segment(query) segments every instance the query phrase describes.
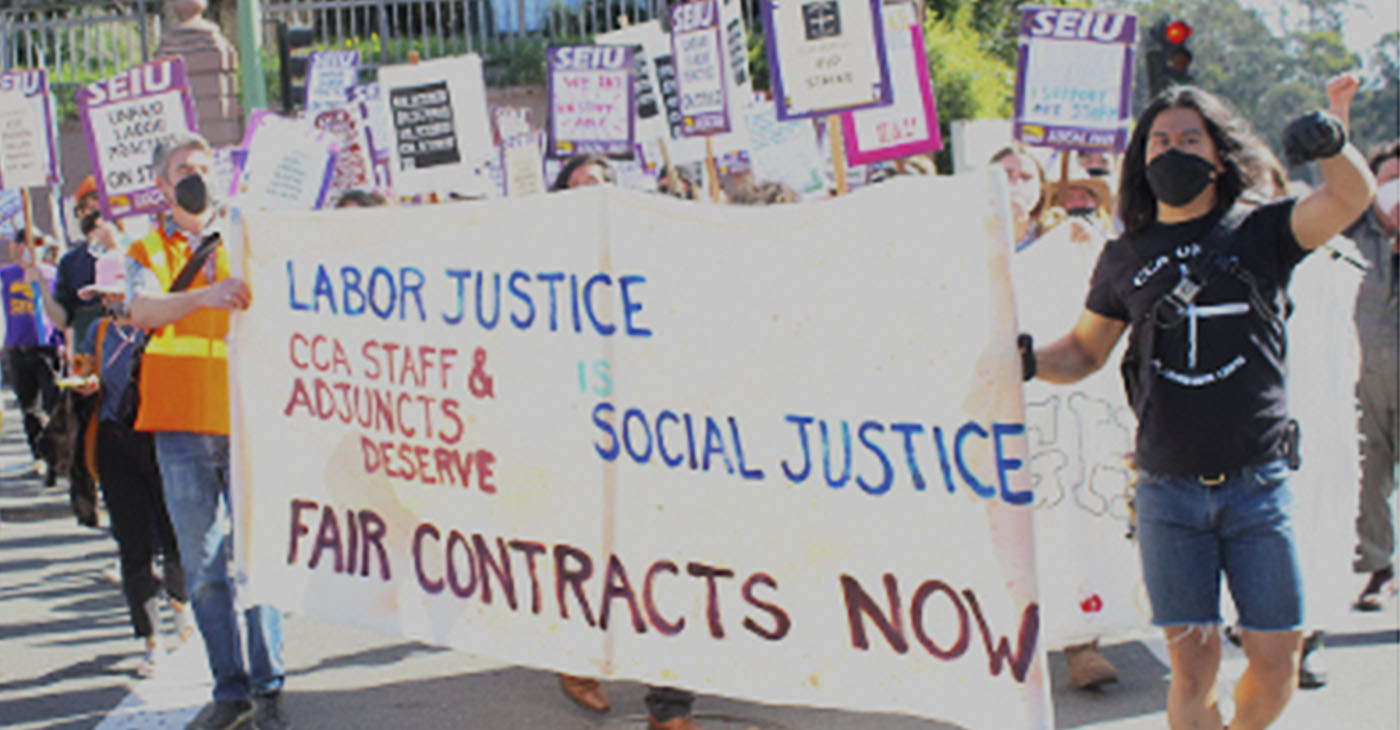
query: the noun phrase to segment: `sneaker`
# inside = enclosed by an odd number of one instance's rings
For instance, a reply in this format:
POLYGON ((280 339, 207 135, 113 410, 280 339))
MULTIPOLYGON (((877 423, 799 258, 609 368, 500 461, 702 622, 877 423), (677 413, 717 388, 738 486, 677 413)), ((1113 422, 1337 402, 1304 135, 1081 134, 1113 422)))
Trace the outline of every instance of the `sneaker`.
POLYGON ((159 651, 158 647, 151 647, 146 649, 143 659, 135 671, 136 676, 143 679, 154 677, 157 671, 158 665, 159 651))
POLYGON ((113 560, 102 568, 99 574, 102 579, 107 582, 116 585, 120 585, 122 581, 121 569, 119 560, 113 560))
POLYGON ((1320 688, 1326 685, 1328 680, 1328 671, 1323 664, 1321 657, 1323 645, 1323 631, 1314 631, 1305 637, 1303 645, 1298 677, 1298 687, 1304 689, 1313 689, 1320 688))
POLYGON ((1393 582, 1395 575, 1393 565, 1387 566, 1370 574, 1370 579, 1354 606, 1357 610, 1365 612, 1373 612, 1383 610, 1387 594, 1393 594, 1394 590, 1393 582))
POLYGON ((255 710, 253 715, 252 730, 286 730, 291 727, 282 710, 282 695, 280 691, 254 697, 255 710))
POLYGON ((234 730, 241 727, 248 718, 252 716, 253 706, 249 700, 214 700, 207 705, 187 727, 187 730, 234 730))

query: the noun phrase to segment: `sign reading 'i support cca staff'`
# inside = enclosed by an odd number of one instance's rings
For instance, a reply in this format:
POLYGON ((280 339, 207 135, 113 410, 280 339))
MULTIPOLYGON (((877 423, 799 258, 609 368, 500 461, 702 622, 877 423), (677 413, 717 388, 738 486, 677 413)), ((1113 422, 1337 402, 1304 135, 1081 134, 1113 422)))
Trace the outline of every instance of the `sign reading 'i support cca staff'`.
POLYGON ((1075 149, 1092 149, 1120 152, 1126 147, 1137 17, 1132 14, 1069 8, 1026 8, 1022 14, 1015 105, 1015 137, 1026 144, 1075 149))
POLYGON ((170 56, 136 66, 115 76, 80 88, 76 96, 104 216, 109 219, 158 211, 166 207, 165 200, 155 183, 156 172, 151 166, 153 153, 157 145, 180 133, 196 130, 195 114, 182 59, 170 56))

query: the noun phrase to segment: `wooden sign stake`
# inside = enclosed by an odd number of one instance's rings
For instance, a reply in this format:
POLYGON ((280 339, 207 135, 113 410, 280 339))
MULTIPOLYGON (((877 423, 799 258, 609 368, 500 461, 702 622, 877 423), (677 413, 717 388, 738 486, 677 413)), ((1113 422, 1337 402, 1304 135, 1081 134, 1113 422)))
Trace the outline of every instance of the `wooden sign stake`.
POLYGON ((826 121, 827 130, 831 146, 831 153, 834 170, 837 196, 843 195, 849 192, 847 180, 847 171, 841 122, 839 114, 832 114, 827 116, 826 121))
POLYGON ((706 169, 709 179, 709 183, 708 187, 712 203, 720 203, 720 186, 717 165, 712 138, 709 134, 705 136, 706 152, 706 169))

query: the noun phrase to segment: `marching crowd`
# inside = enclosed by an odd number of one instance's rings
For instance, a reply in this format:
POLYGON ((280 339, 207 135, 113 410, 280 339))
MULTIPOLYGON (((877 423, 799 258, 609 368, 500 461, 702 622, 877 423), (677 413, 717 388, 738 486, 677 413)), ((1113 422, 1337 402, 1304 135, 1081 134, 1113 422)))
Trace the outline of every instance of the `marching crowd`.
MULTIPOLYGON (((1070 383, 1104 366, 1116 342, 1128 336, 1124 370, 1138 426, 1135 460, 1137 535, 1155 623, 1165 631, 1173 672, 1167 714, 1172 728, 1222 728, 1213 688, 1220 659, 1220 579, 1223 573, 1240 613, 1237 632, 1250 665, 1238 686, 1232 730, 1267 727, 1282 711, 1294 686, 1319 686, 1326 678, 1306 665, 1319 641, 1307 628, 1290 521, 1288 463, 1297 456, 1285 399, 1285 291, 1291 270, 1310 252, 1342 234, 1353 242, 1367 270, 1354 309, 1363 357, 1357 385, 1362 474, 1355 571, 1366 578, 1354 607, 1377 611, 1393 593, 1397 417, 1397 282, 1400 278, 1400 141, 1365 156, 1347 143, 1346 115, 1356 78, 1343 75, 1329 89, 1333 109, 1302 116, 1285 133, 1284 148, 1293 164, 1314 163, 1322 181, 1315 190, 1295 190, 1281 165, 1224 101, 1189 86, 1164 91, 1140 116, 1121 163, 1104 153, 1079 152, 1063 180, 1049 181, 1038 157, 1013 143, 988 160, 1006 172, 1017 255, 1054 244, 1085 260, 1084 280, 1063 282, 1064 295, 1086 303, 1082 316, 1063 337, 1021 342, 1025 376, 1070 383), (1209 335, 1249 352, 1234 370, 1209 383, 1191 377, 1182 338, 1168 336, 1200 307, 1227 299, 1249 301, 1251 315, 1209 335)), ((99 493, 119 552, 122 587, 144 654, 136 674, 150 677, 161 659, 161 603, 173 613, 178 640, 202 637, 214 682, 212 699, 192 728, 288 728, 283 706, 282 616, 266 605, 244 609, 243 636, 228 565, 229 415, 226 337, 231 313, 248 307, 254 292, 233 275, 215 223, 222 209, 212 192, 213 150, 204 139, 187 134, 160 145, 151 163, 168 206, 145 237, 127 241, 118 223, 102 219, 91 177, 78 188, 74 212, 83 235, 56 261, 45 261, 51 238, 21 234, 9 243, 11 264, 0 268, 5 312, 4 376, 19 402, 36 472, 50 485, 66 474, 75 513, 82 524, 97 526, 99 493)), ((645 697, 651 729, 694 730, 691 692, 654 686, 645 697)), ((1116 680, 1115 668, 1091 643, 1065 648, 1074 685, 1087 688, 1116 680)), ((577 156, 564 163, 551 190, 610 183, 614 172, 604 156, 577 156)), ((796 203, 799 196, 781 184, 749 182, 725 196, 734 204, 796 203)), ((606 691, 598 679, 560 675, 562 691, 591 711, 608 712, 606 691)), ((668 167, 656 192, 698 201, 700 183, 668 167)), ((340 207, 392 204, 376 191, 343 194, 340 207)))

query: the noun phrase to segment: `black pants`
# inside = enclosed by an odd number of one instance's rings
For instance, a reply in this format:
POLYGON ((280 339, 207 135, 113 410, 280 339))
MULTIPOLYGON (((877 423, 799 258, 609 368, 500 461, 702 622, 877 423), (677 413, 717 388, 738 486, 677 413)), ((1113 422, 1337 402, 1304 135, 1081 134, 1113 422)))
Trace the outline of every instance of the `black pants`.
POLYGON ((57 367, 56 350, 52 347, 8 347, 5 353, 5 376, 15 394, 22 414, 27 441, 34 459, 44 458, 40 445, 40 437, 57 392, 54 382, 54 373, 57 367))
POLYGON ((115 422, 104 421, 99 424, 96 462, 100 487, 111 519, 111 529, 118 544, 123 587, 136 637, 151 636, 158 624, 157 601, 160 586, 152 572, 153 558, 158 547, 164 555, 163 575, 166 589, 172 599, 188 602, 188 594, 174 534, 163 495, 163 489, 152 435, 115 422))

